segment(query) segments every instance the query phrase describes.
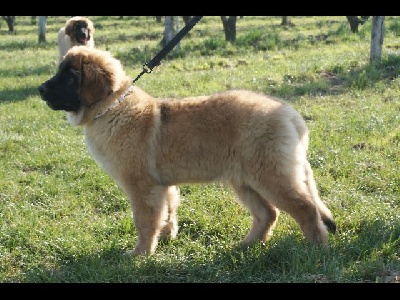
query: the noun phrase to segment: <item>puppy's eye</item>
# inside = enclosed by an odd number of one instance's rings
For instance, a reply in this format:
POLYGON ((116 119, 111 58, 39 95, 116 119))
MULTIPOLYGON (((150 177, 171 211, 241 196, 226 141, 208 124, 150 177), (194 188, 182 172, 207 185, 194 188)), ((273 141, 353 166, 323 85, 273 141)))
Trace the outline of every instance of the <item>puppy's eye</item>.
POLYGON ((74 69, 70 69, 70 72, 73 76, 78 77, 80 76, 81 72, 79 71, 74 69))
POLYGON ((73 69, 69 69, 67 73, 65 73, 65 75, 66 81, 68 85, 72 85, 76 83, 77 82, 79 82, 80 78, 80 71, 75 70, 73 69))

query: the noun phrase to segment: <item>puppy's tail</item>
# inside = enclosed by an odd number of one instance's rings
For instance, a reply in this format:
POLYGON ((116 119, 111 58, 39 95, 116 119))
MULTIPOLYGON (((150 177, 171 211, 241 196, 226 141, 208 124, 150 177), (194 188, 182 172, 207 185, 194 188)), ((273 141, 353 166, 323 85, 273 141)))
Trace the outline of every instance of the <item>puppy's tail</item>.
POLYGON ((332 218, 325 215, 322 215, 321 217, 324 224, 327 228, 329 232, 335 234, 337 229, 335 221, 332 218))
POLYGON ((306 172, 308 179, 308 186, 310 190, 313 199, 316 205, 320 215, 323 223, 327 228, 329 232, 334 233, 336 232, 336 224, 332 216, 332 214, 328 207, 322 202, 319 196, 313 175, 310 164, 307 161, 306 168, 306 172))

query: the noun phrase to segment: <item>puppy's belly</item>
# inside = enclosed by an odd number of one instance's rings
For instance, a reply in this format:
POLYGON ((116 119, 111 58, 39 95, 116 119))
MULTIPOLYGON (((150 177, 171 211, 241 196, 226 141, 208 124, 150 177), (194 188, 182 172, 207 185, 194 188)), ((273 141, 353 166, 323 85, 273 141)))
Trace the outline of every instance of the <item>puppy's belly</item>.
POLYGON ((220 169, 215 167, 211 169, 197 166, 189 166, 185 168, 177 168, 177 165, 170 168, 159 169, 159 176, 161 183, 167 185, 171 185, 187 183, 196 183, 209 182, 218 180, 222 180, 228 174, 220 169))
POLYGON ((221 158, 219 155, 213 156, 210 153, 210 156, 206 158, 202 157, 191 157, 181 158, 177 160, 165 160, 165 158, 157 162, 155 168, 158 176, 163 184, 168 185, 187 183, 201 183, 222 180, 227 180, 240 173, 239 170, 239 166, 236 162, 226 159, 221 158))

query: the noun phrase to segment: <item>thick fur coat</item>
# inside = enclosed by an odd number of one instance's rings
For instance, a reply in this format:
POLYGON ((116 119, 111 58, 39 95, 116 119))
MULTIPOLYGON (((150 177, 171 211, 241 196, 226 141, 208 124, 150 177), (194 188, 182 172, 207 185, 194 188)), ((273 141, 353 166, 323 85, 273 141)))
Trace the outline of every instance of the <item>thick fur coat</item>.
POLYGON ((175 238, 178 232, 178 219, 179 193, 176 185, 183 184, 222 181, 230 185, 237 194, 239 200, 249 211, 253 219, 251 227, 242 243, 251 244, 258 241, 265 242, 271 235, 281 210, 287 212, 297 222, 308 241, 324 245, 328 244, 328 231, 334 232, 336 228, 331 212, 320 199, 310 164, 307 159, 309 133, 305 122, 299 113, 289 104, 270 96, 245 90, 230 90, 210 95, 179 98, 155 98, 137 86, 131 86, 132 80, 125 72, 120 62, 108 52, 77 45, 68 52, 61 64, 58 73, 39 87, 40 95, 51 109, 67 111, 67 119, 73 125, 82 126, 88 150, 96 161, 113 177, 129 198, 138 235, 137 247, 127 253, 137 255, 154 253, 160 238, 175 238))

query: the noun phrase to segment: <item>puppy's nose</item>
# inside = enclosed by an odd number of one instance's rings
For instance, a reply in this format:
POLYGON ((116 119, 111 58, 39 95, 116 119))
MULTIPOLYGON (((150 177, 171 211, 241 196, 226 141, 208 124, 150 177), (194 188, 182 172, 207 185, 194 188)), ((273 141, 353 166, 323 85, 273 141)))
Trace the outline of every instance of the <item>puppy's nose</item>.
POLYGON ((39 86, 38 89, 40 94, 42 94, 46 93, 47 89, 44 84, 43 84, 39 86))

